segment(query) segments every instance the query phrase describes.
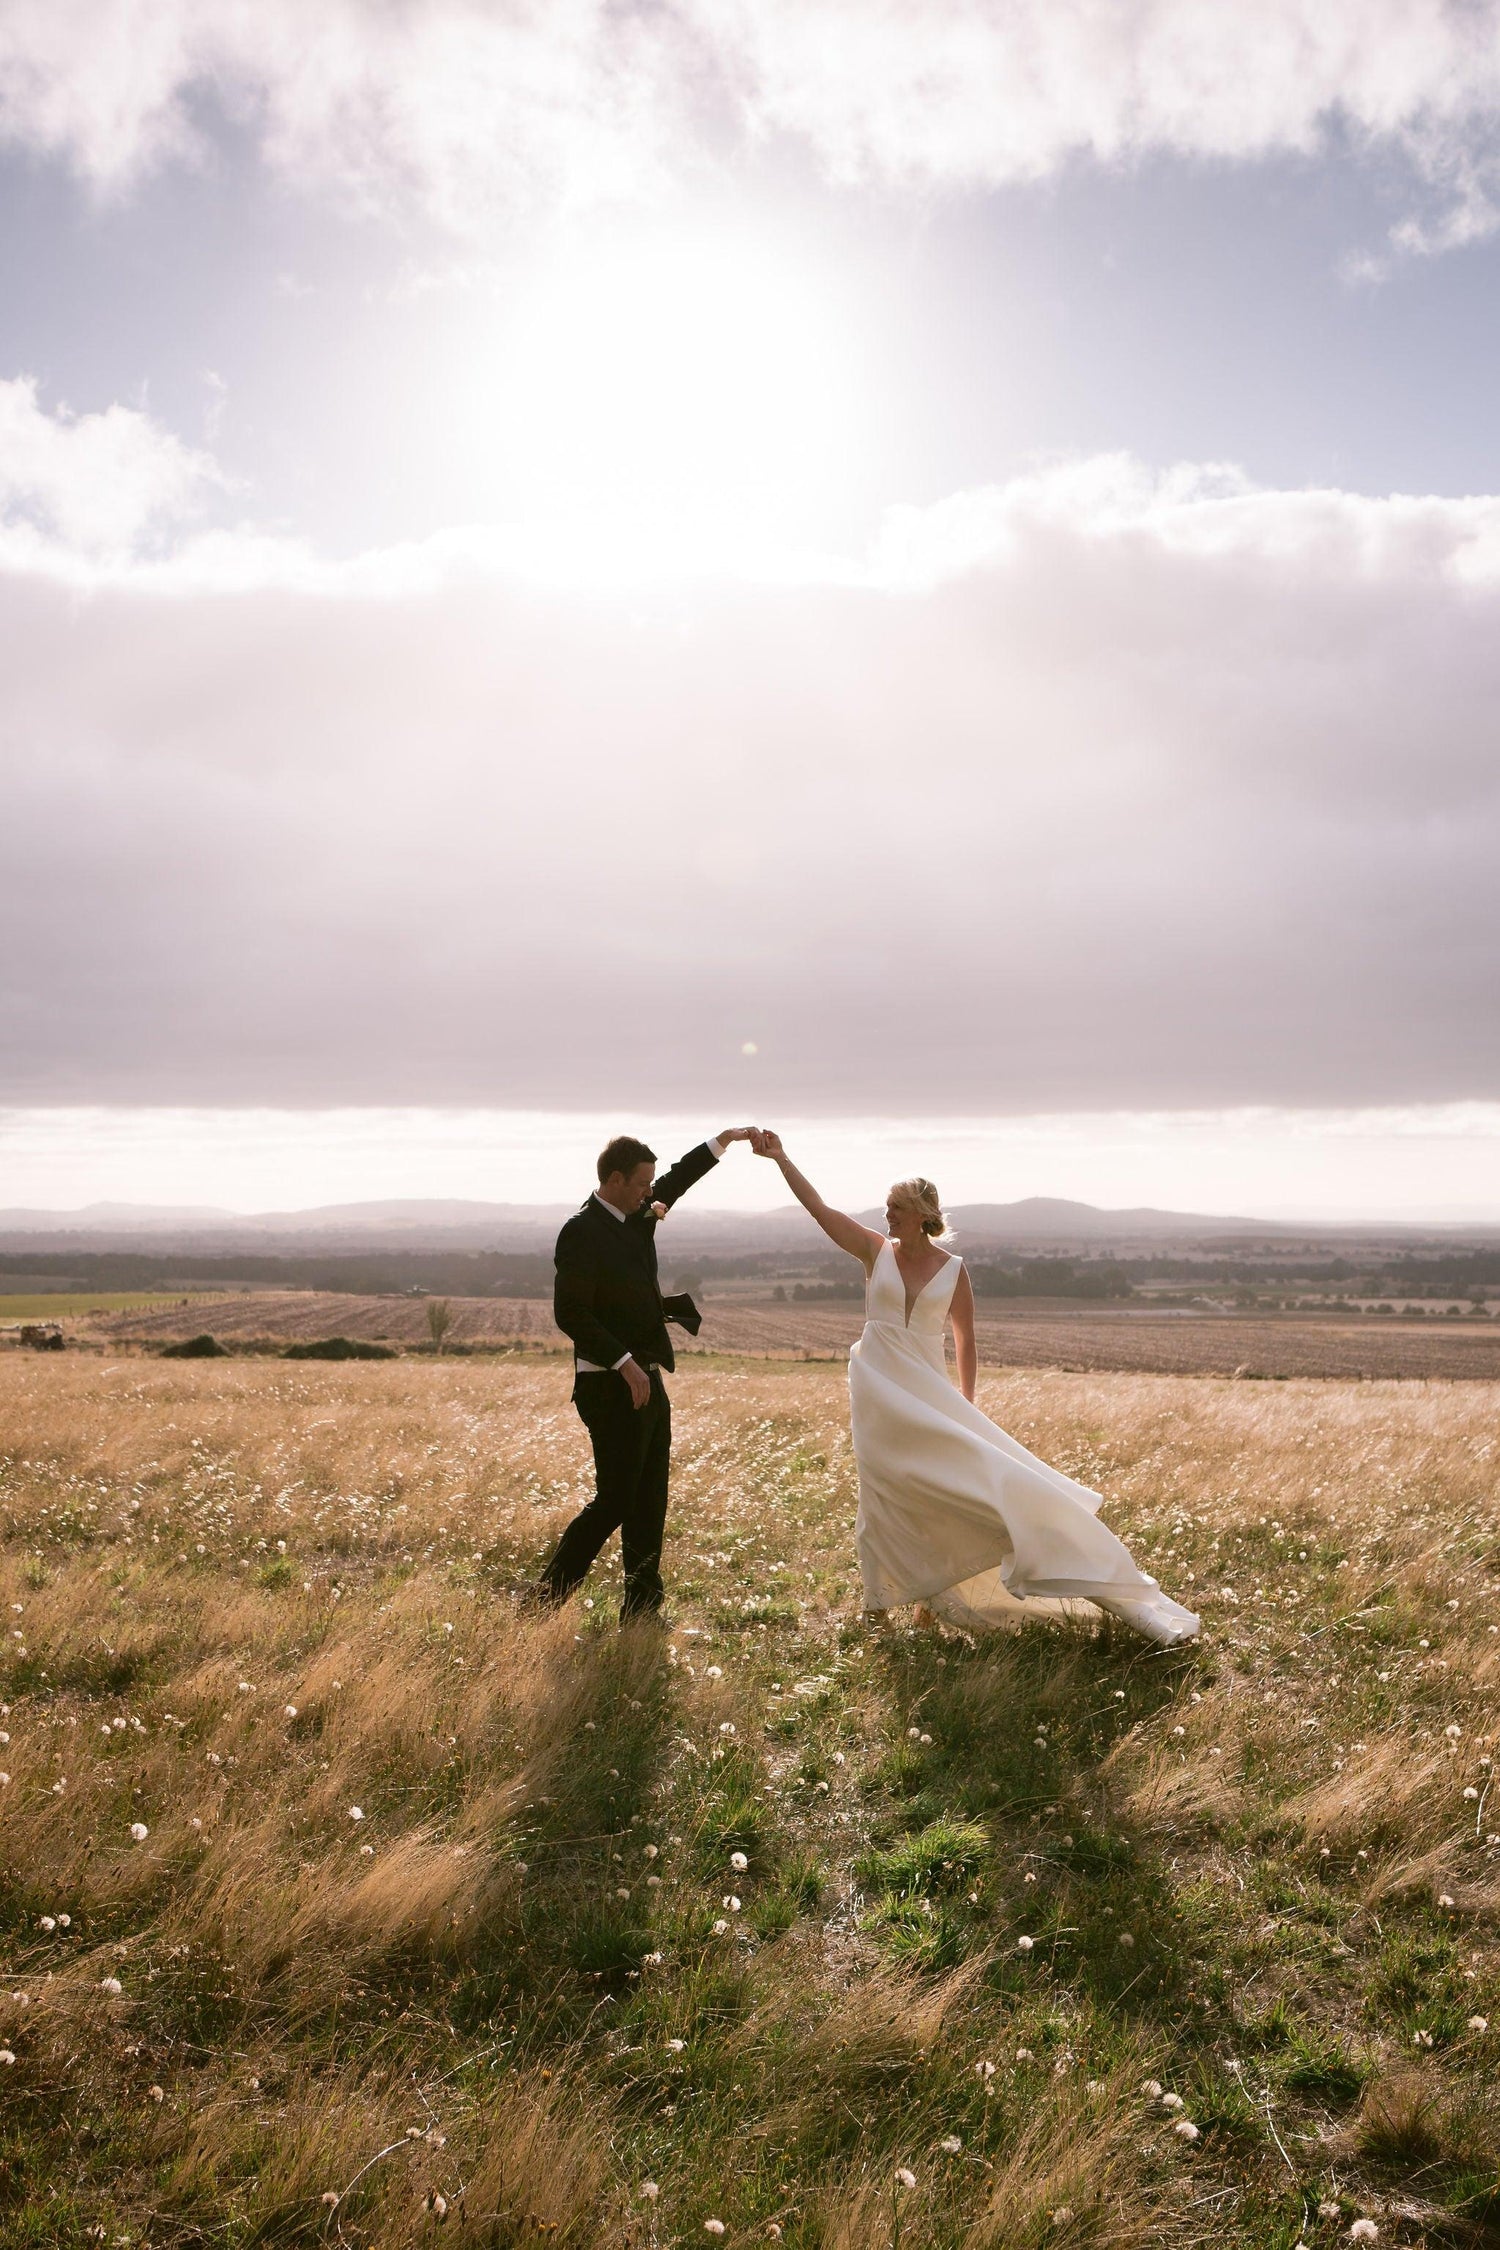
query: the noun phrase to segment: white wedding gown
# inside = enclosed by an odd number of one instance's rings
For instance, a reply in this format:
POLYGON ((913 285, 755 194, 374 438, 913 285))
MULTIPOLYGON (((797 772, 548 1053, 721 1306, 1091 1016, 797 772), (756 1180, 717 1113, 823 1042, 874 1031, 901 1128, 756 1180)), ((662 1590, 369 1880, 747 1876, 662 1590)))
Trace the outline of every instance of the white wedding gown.
POLYGON ((947 1374, 943 1345, 947 1312, 963 1261, 953 1255, 907 1308, 905 1283, 889 1241, 877 1254, 867 1285, 865 1329, 850 1353, 851 1424, 859 1481, 856 1537, 867 1607, 877 1610, 920 1600, 954 1624, 971 1629, 1013 1625, 1035 1616, 1091 1617, 1103 1608, 1158 1642, 1170 1644, 1195 1637, 1201 1622, 1136 1568, 1124 1546, 1097 1518, 1102 1497, 1034 1456, 963 1397, 947 1374))

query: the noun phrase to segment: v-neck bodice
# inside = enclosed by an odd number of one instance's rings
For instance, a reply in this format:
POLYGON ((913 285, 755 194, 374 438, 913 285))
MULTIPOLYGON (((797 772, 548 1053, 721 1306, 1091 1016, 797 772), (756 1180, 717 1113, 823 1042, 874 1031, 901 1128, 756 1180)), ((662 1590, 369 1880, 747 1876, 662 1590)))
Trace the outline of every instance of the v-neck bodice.
POLYGON ((868 1323, 899 1330, 924 1357, 943 1365, 945 1323, 962 1261, 957 1255, 949 1255, 943 1267, 908 1301, 905 1281, 891 1243, 887 1240, 876 1257, 867 1282, 866 1309, 868 1323))

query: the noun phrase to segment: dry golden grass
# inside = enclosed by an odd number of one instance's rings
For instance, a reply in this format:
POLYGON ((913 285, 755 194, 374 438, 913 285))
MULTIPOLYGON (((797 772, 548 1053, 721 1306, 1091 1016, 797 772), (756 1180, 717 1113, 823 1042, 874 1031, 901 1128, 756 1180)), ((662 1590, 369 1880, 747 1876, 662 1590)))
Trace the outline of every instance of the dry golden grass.
POLYGON ((586 1449, 556 1360, 181 1363, 72 1355, 1 1360, 0 1917, 7 1945, 0 2030, 0 2239, 21 2244, 299 2244, 405 2250, 453 2225, 473 2244, 622 2244, 768 2240, 815 2246, 1332 2243, 1368 2213, 1386 2241, 1479 2242, 1494 2225, 1500 1821, 1490 1794, 1500 1662, 1496 1391, 1488 1386, 1266 1385, 1139 1375, 1010 1374, 981 1395, 1016 1435, 1098 1487, 1141 1562, 1206 1616, 1202 1647, 1166 1655, 1119 1634, 1044 1626, 982 1645, 859 1619, 843 1377, 824 1365, 696 1364, 676 1380, 677 1472, 667 1564, 676 1628, 616 1630, 617 1560, 567 1613, 535 1617, 513 1599, 588 1488, 586 1449))

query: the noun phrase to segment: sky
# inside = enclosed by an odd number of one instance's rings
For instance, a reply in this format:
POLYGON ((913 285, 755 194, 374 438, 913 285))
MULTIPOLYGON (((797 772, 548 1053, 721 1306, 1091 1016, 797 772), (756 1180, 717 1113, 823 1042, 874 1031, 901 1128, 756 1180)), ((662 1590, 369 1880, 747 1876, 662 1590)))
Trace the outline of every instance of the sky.
MULTIPOLYGON (((125 1200, 277 1207, 373 1195, 570 1196, 606 1124, 671 1135, 755 1116, 801 1134, 833 1193, 873 1201, 886 1169, 930 1171, 953 1201, 1042 1193, 1275 1215, 1500 1217, 1500 782, 1494 721, 1500 677, 1500 11, 1483 0, 727 0, 331 1, 15 0, 0 25, 0 1206, 125 1200)), ((782 1200, 748 1159, 705 1190, 727 1202, 782 1200)))

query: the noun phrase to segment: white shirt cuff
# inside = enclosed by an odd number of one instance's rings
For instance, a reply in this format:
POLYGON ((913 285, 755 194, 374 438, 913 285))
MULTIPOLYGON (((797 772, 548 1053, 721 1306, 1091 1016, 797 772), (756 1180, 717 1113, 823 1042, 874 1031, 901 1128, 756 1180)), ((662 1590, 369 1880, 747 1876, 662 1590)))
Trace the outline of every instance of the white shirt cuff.
POLYGON ((616 1362, 612 1364, 610 1371, 615 1372, 619 1371, 633 1355, 628 1352, 620 1356, 616 1362))
POLYGON ((723 1144, 715 1137, 709 1137, 705 1144, 712 1158, 717 1162, 723 1157, 723 1144))

